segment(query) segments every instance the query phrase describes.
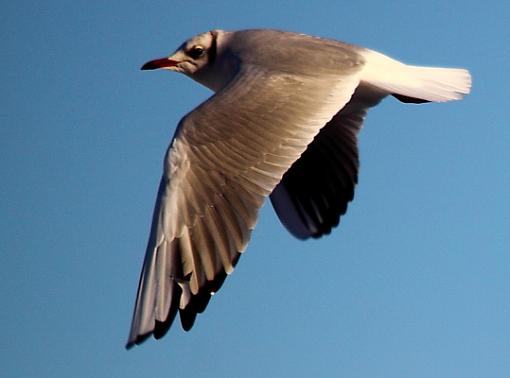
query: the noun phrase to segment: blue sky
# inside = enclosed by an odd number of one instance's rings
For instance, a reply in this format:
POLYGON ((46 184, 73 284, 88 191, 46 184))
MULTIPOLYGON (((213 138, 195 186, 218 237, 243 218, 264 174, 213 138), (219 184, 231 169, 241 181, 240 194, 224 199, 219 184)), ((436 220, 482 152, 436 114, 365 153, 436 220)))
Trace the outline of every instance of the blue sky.
POLYGON ((0 264, 1 375, 7 377, 270 377, 397 377, 508 376, 510 369, 510 133, 508 102, 510 48, 508 36, 509 6, 504 2, 346 2, 326 1, 282 3, 263 0, 247 4, 230 1, 201 3, 192 1, 118 2, 20 1, 3 3, 0 21, 2 37, 0 135, 0 264), (124 350, 164 152, 180 118, 211 94, 186 77, 166 72, 140 72, 139 67, 148 60, 170 53, 187 37, 214 28, 233 30, 254 27, 270 27, 334 38, 376 49, 408 63, 469 68, 474 78, 473 92, 463 102, 409 106, 389 98, 370 112, 360 139, 361 169, 355 200, 340 225, 329 237, 305 243, 292 238, 279 223, 271 207, 265 206, 249 247, 233 273, 188 334, 175 325, 162 341, 150 340, 130 351, 124 350))

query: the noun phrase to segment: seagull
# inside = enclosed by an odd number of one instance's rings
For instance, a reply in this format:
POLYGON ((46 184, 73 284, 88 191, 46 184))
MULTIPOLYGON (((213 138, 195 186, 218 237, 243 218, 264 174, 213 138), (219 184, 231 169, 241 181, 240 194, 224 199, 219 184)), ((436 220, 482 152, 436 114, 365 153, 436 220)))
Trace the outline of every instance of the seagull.
POLYGON ((466 69, 422 67, 407 65, 375 51, 338 41, 278 30, 254 29, 230 32, 214 30, 197 35, 186 41, 170 56, 150 61, 142 66, 142 70, 163 69, 182 73, 213 91, 212 96, 181 119, 164 159, 164 170, 159 186, 146 253, 141 273, 127 349, 153 335, 157 340, 165 335, 178 313, 183 330, 190 331, 198 313, 202 313, 210 300, 233 270, 246 247, 257 222, 258 213, 268 195, 281 222, 291 234, 300 239, 317 238, 330 233, 339 223, 354 195, 359 165, 357 138, 368 110, 389 95, 404 103, 446 102, 460 99, 471 91, 471 77, 466 69))

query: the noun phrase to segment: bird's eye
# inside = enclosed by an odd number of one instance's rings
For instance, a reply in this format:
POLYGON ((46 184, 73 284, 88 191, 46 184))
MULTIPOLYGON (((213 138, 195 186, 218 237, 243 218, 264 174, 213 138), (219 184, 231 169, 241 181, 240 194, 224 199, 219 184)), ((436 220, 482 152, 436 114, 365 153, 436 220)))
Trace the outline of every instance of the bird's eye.
POLYGON ((199 46, 194 46, 186 53, 193 59, 197 59, 201 57, 204 53, 205 51, 203 47, 199 46))

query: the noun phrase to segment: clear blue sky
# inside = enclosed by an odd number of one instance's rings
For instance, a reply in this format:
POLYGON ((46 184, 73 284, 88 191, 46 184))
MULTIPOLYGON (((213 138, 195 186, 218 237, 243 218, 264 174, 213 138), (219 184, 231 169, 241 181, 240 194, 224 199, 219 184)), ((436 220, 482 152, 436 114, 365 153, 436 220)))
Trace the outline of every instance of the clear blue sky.
POLYGON ((508 107, 510 49, 508 35, 509 7, 506 2, 414 2, 326 1, 281 3, 262 0, 246 4, 235 1, 209 2, 179 1, 131 2, 4 1, 0 18, 2 52, 0 96, 0 304, 0 376, 6 377, 501 377, 510 375, 510 131, 508 107), (270 206, 265 207, 248 249, 236 269, 188 334, 175 326, 162 341, 149 341, 129 351, 124 350, 164 152, 180 118, 207 97, 210 92, 183 76, 166 72, 140 72, 140 64, 173 51, 185 38, 213 28, 232 29, 271 27, 340 39, 381 51, 410 63, 469 68, 474 78, 473 93, 463 101, 450 104, 406 105, 389 98, 370 112, 361 136, 361 172, 356 197, 337 230, 319 241, 299 242, 282 228, 270 206))

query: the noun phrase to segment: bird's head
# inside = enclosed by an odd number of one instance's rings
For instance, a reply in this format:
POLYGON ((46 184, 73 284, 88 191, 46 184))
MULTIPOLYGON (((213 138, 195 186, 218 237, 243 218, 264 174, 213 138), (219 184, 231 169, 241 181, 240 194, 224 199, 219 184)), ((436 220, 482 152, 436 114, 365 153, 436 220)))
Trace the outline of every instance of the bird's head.
POLYGON ((217 39, 219 31, 215 30, 194 36, 185 42, 170 56, 158 59, 152 60, 144 64, 140 69, 144 70, 165 69, 183 73, 196 80, 196 76, 200 76, 201 71, 206 70, 214 64, 217 53, 217 39))

